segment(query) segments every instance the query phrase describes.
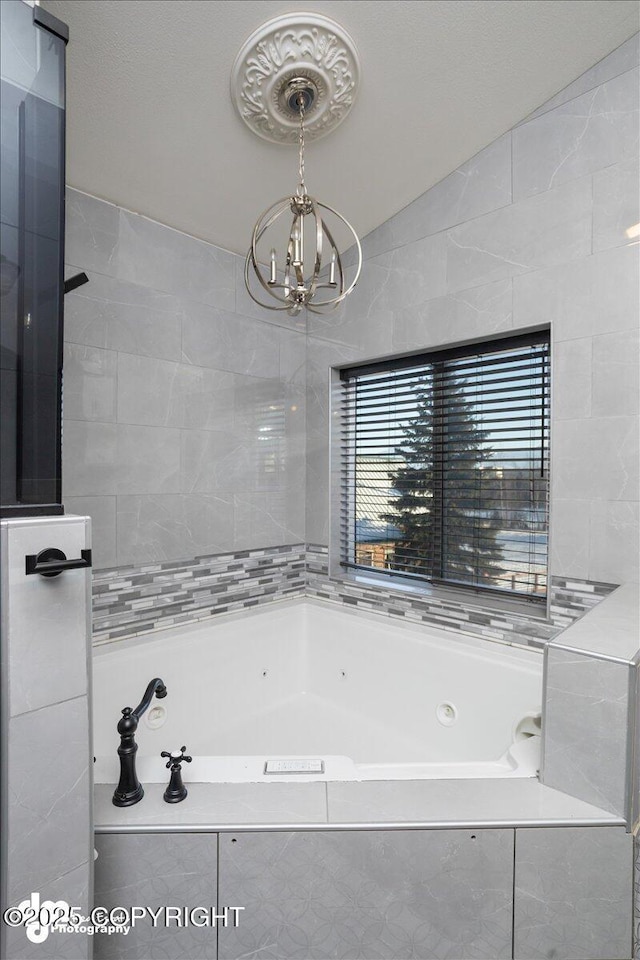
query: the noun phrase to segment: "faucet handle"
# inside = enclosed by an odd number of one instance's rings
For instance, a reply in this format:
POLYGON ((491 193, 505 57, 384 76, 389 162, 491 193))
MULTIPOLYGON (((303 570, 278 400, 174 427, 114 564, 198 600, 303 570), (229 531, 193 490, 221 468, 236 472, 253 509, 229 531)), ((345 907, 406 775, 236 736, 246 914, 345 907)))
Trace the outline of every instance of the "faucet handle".
POLYGON ((185 754, 186 746, 184 745, 180 748, 180 752, 176 752, 162 751, 160 755, 163 758, 169 758, 165 768, 179 769, 182 762, 192 762, 192 757, 185 754))

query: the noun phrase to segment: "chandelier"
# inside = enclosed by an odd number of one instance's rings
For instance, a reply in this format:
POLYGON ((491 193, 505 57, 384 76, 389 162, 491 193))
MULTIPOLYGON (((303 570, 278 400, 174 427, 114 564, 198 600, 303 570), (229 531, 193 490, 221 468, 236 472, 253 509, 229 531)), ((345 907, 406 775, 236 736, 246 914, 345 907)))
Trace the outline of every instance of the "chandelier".
POLYGON ((278 142, 297 143, 299 181, 295 192, 271 205, 259 218, 254 227, 245 263, 245 286, 250 297, 263 308, 297 314, 304 308, 314 313, 328 313, 353 291, 362 270, 361 244, 353 227, 338 211, 308 194, 305 179, 305 124, 309 138, 323 136, 343 120, 352 105, 359 68, 354 43, 336 23, 317 14, 297 14, 280 17, 268 22, 251 36, 237 57, 232 78, 232 89, 241 118, 261 137, 278 142), (352 254, 347 268, 340 246, 352 254))

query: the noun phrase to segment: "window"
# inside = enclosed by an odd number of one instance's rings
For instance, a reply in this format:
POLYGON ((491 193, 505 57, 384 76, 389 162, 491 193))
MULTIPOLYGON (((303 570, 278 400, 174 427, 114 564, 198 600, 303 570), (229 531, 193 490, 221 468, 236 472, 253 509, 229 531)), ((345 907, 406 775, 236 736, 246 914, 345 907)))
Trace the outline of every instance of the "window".
POLYGON ((549 422, 549 335, 548 331, 342 369, 341 562, 345 567, 371 570, 391 576, 506 593, 533 599, 546 598, 547 582, 549 422))

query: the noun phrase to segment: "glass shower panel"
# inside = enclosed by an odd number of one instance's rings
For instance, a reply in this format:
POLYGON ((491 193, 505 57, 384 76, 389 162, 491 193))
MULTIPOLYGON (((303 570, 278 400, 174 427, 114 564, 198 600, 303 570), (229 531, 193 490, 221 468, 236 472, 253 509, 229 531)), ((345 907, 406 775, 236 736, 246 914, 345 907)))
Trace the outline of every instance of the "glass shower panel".
POLYGON ((65 40, 35 21, 37 16, 47 16, 19 0, 4 0, 0 5, 1 25, 0 88, 1 122, 0 185, 0 376, 1 398, 0 439, 0 491, 3 516, 63 513, 60 484, 64 195, 64 122, 65 40))

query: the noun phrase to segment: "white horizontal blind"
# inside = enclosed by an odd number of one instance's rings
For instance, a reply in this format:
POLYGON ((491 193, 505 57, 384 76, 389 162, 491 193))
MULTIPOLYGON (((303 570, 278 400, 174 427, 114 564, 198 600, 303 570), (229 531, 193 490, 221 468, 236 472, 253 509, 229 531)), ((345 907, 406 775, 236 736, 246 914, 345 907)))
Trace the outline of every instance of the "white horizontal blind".
POLYGON ((386 573, 543 599, 547 588, 549 421, 549 333, 543 332, 342 370, 341 562, 348 567, 367 568, 386 573))

